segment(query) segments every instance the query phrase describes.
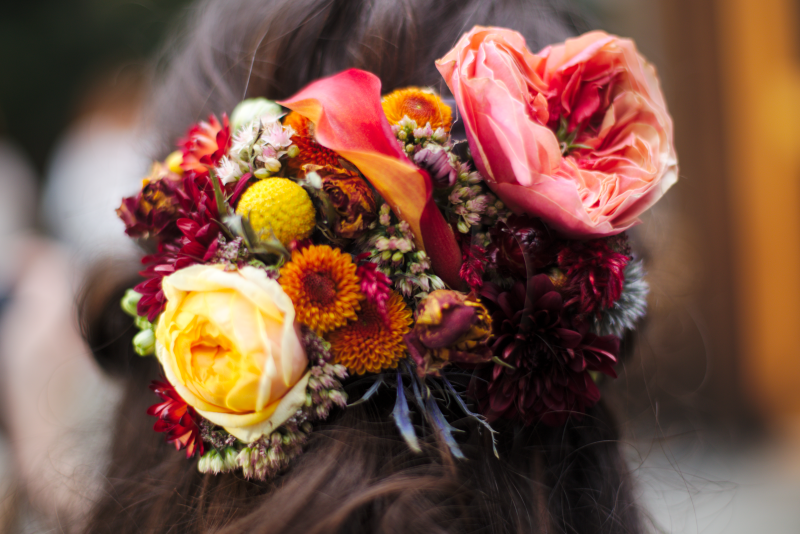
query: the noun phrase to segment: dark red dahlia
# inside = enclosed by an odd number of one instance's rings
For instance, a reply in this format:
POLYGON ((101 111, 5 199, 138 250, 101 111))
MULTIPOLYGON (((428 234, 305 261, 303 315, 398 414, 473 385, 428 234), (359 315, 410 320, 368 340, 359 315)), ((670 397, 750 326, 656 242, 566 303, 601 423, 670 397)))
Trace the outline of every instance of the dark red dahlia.
POLYGON ((182 217, 175 222, 181 237, 173 241, 159 243, 158 252, 143 258, 142 263, 149 266, 139 274, 147 279, 133 288, 143 295, 137 306, 138 313, 152 321, 163 311, 165 300, 161 287, 162 278, 193 264, 207 262, 213 258, 219 247, 220 228, 218 222, 221 218, 217 208, 212 185, 208 176, 193 177, 189 175, 183 179, 183 188, 176 190, 179 203, 178 214, 182 217))
POLYGON ((137 305, 137 313, 152 322, 163 311, 166 301, 161 285, 162 279, 179 269, 195 263, 187 258, 181 258, 178 253, 181 247, 161 242, 158 246, 158 251, 154 254, 143 257, 141 262, 149 267, 139 273, 145 280, 134 287, 135 291, 139 292, 142 296, 137 305))
POLYGON ((567 296, 566 306, 576 306, 579 314, 586 316, 611 308, 621 295, 624 281, 624 271, 630 258, 626 253, 629 249, 626 238, 622 235, 611 238, 582 241, 575 241, 560 251, 558 257, 558 265, 565 276, 564 291, 567 296))
POLYGON ((479 291, 483 285, 483 277, 487 262, 487 256, 486 251, 483 247, 470 243, 468 239, 464 239, 461 246, 462 250, 462 264, 460 270, 460 276, 469 286, 473 291, 479 291))
POLYGON ((202 457, 204 447, 199 424, 201 419, 194 409, 185 402, 175 390, 173 386, 165 381, 153 381, 149 387, 164 401, 149 407, 146 414, 158 417, 158 421, 154 425, 154 431, 166 433, 167 442, 173 444, 177 450, 186 449, 186 457, 190 459, 197 451, 202 457))
POLYGON ((227 115, 223 114, 222 124, 214 115, 209 115, 208 122, 202 121, 194 125, 189 129, 185 138, 180 140, 178 144, 182 152, 183 157, 181 167, 188 175, 204 176, 208 174, 208 168, 216 166, 229 149, 231 144, 231 133, 227 115))
POLYGON ((600 392, 588 371, 597 371, 616 378, 614 369, 619 347, 619 339, 613 336, 600 337, 590 333, 567 328, 562 321, 564 306, 563 298, 546 275, 542 274, 529 278, 526 284, 519 282, 506 292, 494 283, 486 283, 480 295, 492 315, 492 338, 488 341, 493 354, 509 366, 491 363, 479 369, 471 382, 470 390, 478 402, 482 413, 490 422, 501 418, 522 420, 527 425, 539 420, 552 425, 563 424, 570 415, 578 416, 600 399, 600 392))
POLYGON ((550 229, 545 226, 539 219, 524 216, 512 215, 507 221, 498 223, 491 233, 492 243, 488 251, 489 260, 496 265, 501 274, 505 274, 518 278, 527 278, 533 275, 535 271, 555 263, 560 242, 550 229))
POLYGON ((177 191, 181 186, 182 178, 176 174, 171 172, 165 164, 156 162, 153 166, 150 175, 145 179, 141 191, 135 196, 124 198, 120 207, 115 211, 126 226, 126 233, 132 238, 151 238, 156 237, 165 238, 174 237, 178 230, 173 225, 178 216, 177 214, 179 203, 177 197, 177 191))

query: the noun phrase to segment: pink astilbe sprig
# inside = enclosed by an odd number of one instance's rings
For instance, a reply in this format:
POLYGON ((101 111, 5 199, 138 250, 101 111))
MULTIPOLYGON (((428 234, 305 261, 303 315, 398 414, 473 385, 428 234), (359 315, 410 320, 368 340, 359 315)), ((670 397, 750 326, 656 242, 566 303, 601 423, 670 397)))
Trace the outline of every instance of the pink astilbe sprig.
POLYGON ((621 240, 616 235, 614 238, 572 242, 569 246, 561 250, 558 255, 558 266, 566 276, 565 289, 567 297, 565 307, 576 305, 579 313, 586 316, 611 308, 621 295, 625 277, 623 271, 631 258, 623 252, 618 251, 612 245, 621 240))
MULTIPOLYGON (((361 292, 365 295, 366 299, 375 304, 378 313, 385 323, 389 320, 388 311, 388 300, 391 294, 391 287, 392 283, 388 276, 379 270, 377 264, 370 262, 363 261, 357 268, 356 275, 361 280, 361 292)), ((363 254, 356 258, 362 260, 369 256, 367 254, 363 254)))
POLYGON ((154 426, 154 431, 166 433, 167 442, 173 444, 177 450, 186 449, 186 457, 190 459, 197 451, 201 457, 205 449, 201 435, 200 417, 193 408, 184 401, 171 384, 165 381, 154 381, 148 386, 164 401, 154 405, 147 409, 147 414, 158 418, 154 426))

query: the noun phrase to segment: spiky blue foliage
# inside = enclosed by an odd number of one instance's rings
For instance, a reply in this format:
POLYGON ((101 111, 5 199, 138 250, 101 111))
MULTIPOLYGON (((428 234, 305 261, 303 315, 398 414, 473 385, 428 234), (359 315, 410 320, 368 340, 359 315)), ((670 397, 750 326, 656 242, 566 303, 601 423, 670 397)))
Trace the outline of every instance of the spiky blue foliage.
POLYGON ((637 322, 645 316, 647 304, 647 296, 649 292, 649 285, 645 279, 645 270, 642 260, 631 260, 625 268, 625 278, 621 295, 619 299, 611 309, 604 311, 602 315, 594 324, 594 330, 599 335, 614 335, 620 338, 628 330, 634 328, 637 322))
POLYGON ((410 418, 410 411, 404 390, 404 386, 401 372, 397 371, 397 394, 395 406, 392 413, 395 423, 402 436, 410 448, 416 452, 421 452, 421 448, 415 432, 413 424, 410 418))

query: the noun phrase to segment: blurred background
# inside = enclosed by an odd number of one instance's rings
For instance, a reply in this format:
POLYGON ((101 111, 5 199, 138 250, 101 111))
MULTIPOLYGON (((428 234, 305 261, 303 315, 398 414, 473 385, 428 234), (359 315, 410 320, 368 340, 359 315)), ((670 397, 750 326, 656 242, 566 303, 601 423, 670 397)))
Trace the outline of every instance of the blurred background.
MULTIPOLYGON (((606 388, 605 395, 615 405, 624 428, 628 456, 648 512, 664 532, 751 533, 759 529, 773 533, 800 533, 800 296, 800 150, 796 149, 800 116, 800 4, 795 0, 577 0, 592 26, 635 39, 642 53, 657 66, 676 126, 675 135, 681 169, 679 182, 632 233, 648 264, 652 288, 649 319, 640 332, 620 380, 606 388)), ((153 58, 166 35, 191 8, 186 0, 33 0, 0 6, 0 221, 0 296, 9 294, 18 273, 36 257, 70 266, 69 283, 77 291, 83 270, 101 255, 134 256, 113 213, 121 197, 132 193, 147 169, 147 132, 141 128, 141 105, 147 94, 153 58), (55 251, 30 244, 44 234, 60 243, 55 251)), ((48 383, 48 387, 68 387, 69 372, 94 372, 65 361, 63 383, 48 383)), ((17 507, 14 488, 4 481, 2 507, 17 507)), ((69 415, 37 405, 35 415, 67 420, 69 415)), ((6 460, 3 480, 10 480, 12 460, 6 460)))

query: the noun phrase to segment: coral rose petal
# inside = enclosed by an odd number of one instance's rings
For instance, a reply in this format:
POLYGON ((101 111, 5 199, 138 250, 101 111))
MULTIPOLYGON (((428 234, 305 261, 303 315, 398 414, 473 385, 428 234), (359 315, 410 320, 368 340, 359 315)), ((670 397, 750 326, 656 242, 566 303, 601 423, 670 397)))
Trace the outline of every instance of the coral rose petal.
POLYGON ((589 33, 533 54, 528 51, 521 35, 501 28, 475 27, 436 65, 454 95, 466 129, 467 137, 477 166, 495 193, 516 213, 539 217, 570 239, 615 235, 637 223, 639 215, 661 197, 677 178, 677 160, 673 144, 673 127, 654 69, 638 53, 633 42, 600 32, 589 33))

